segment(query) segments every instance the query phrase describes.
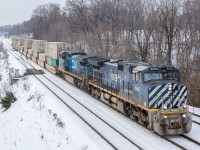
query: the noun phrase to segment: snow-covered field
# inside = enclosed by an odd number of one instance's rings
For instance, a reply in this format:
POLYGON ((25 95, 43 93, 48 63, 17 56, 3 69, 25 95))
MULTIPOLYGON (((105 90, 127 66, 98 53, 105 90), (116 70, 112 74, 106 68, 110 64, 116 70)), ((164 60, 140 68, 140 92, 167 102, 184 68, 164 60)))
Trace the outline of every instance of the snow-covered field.
MULTIPOLYGON (((0 150, 55 150, 59 149, 62 150, 74 150, 72 149, 81 150, 108 150, 112 149, 109 145, 88 126, 70 110, 53 94, 33 76, 22 77, 17 83, 12 86, 8 86, 8 67, 11 68, 20 69, 20 74, 24 74, 25 67, 16 59, 10 54, 8 61, 7 68, 5 60, 0 60, 0 66, 2 77, 0 85, 0 93, 2 98, 5 95, 4 90, 13 91, 17 99, 7 111, 3 112, 1 108, 0 119, 0 150)), ((108 107, 102 103, 94 99, 85 93, 79 90, 48 72, 45 70, 45 76, 60 85, 59 87, 67 91, 82 103, 83 103, 97 114, 109 122, 119 130, 130 137, 134 141, 144 149, 178 149, 177 147, 168 142, 146 129, 122 115, 116 111, 108 107)), ((188 135, 196 139, 200 133, 200 127, 195 124, 193 130, 188 135)), ((4 43, 11 45, 10 40, 3 39, 4 43)), ((37 69, 43 69, 33 62, 32 63, 37 69)), ((195 108, 194 112, 200 114, 200 109, 195 108)), ((123 149, 128 149, 125 144, 123 149)), ((66 96, 66 102, 70 99, 66 96)), ((84 114, 85 116, 89 116, 88 114, 84 114)), ((40 75, 37 76, 41 79, 40 75)), ((53 90, 52 84, 51 86, 53 90)))

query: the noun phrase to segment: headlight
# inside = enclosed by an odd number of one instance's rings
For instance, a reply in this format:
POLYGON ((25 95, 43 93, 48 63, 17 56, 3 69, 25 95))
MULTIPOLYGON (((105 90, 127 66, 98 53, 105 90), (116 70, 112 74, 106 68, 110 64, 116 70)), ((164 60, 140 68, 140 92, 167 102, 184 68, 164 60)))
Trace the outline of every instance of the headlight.
POLYGON ((184 104, 182 105, 185 110, 187 107, 187 106, 188 105, 184 104))
POLYGON ((168 84, 168 91, 172 91, 172 84, 168 84))
POLYGON ((186 114, 181 115, 183 116, 184 119, 186 116, 186 114))
POLYGON ((163 115, 163 118, 166 119, 167 117, 167 115, 163 115))
POLYGON ((166 110, 167 109, 167 105, 163 105, 163 109, 166 110))

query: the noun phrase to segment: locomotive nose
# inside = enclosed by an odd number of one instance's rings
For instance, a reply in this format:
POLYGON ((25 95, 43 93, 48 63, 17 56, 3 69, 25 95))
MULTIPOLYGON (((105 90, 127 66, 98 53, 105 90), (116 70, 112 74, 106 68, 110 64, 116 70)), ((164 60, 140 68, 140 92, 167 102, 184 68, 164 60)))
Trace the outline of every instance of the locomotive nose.
POLYGON ((177 108, 186 103, 187 99, 187 88, 186 86, 175 83, 163 83, 162 85, 158 85, 156 86, 150 87, 148 92, 149 100, 149 108, 155 108, 160 109, 164 107, 167 109, 168 108, 177 108))

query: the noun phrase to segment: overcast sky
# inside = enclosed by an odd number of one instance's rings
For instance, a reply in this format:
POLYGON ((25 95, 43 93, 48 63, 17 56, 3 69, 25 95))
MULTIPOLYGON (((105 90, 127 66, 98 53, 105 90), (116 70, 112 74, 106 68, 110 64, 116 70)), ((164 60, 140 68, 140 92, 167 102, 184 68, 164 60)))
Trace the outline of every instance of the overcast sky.
POLYGON ((11 25, 19 23, 21 23, 24 21, 25 21, 29 20, 31 16, 34 9, 38 6, 44 4, 50 3, 55 3, 60 4, 61 7, 64 7, 65 3, 65 0, 0 0, 0 26, 3 25, 11 25))

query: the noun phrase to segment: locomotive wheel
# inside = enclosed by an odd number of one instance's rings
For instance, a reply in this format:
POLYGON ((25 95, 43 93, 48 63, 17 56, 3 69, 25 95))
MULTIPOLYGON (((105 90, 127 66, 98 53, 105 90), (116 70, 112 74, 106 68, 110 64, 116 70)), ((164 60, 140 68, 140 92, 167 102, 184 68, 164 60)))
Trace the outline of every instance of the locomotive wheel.
POLYGON ((128 116, 130 116, 131 107, 129 103, 125 102, 123 107, 124 111, 124 113, 128 116))
POLYGON ((78 80, 76 79, 74 79, 74 84, 77 88, 78 86, 78 80))
POLYGON ((94 97, 95 97, 94 89, 92 87, 91 89, 91 96, 94 97))
POLYGON ((96 92, 95 97, 96 99, 100 99, 101 95, 100 97, 101 93, 99 89, 96 89, 96 90, 95 94, 96 92))

